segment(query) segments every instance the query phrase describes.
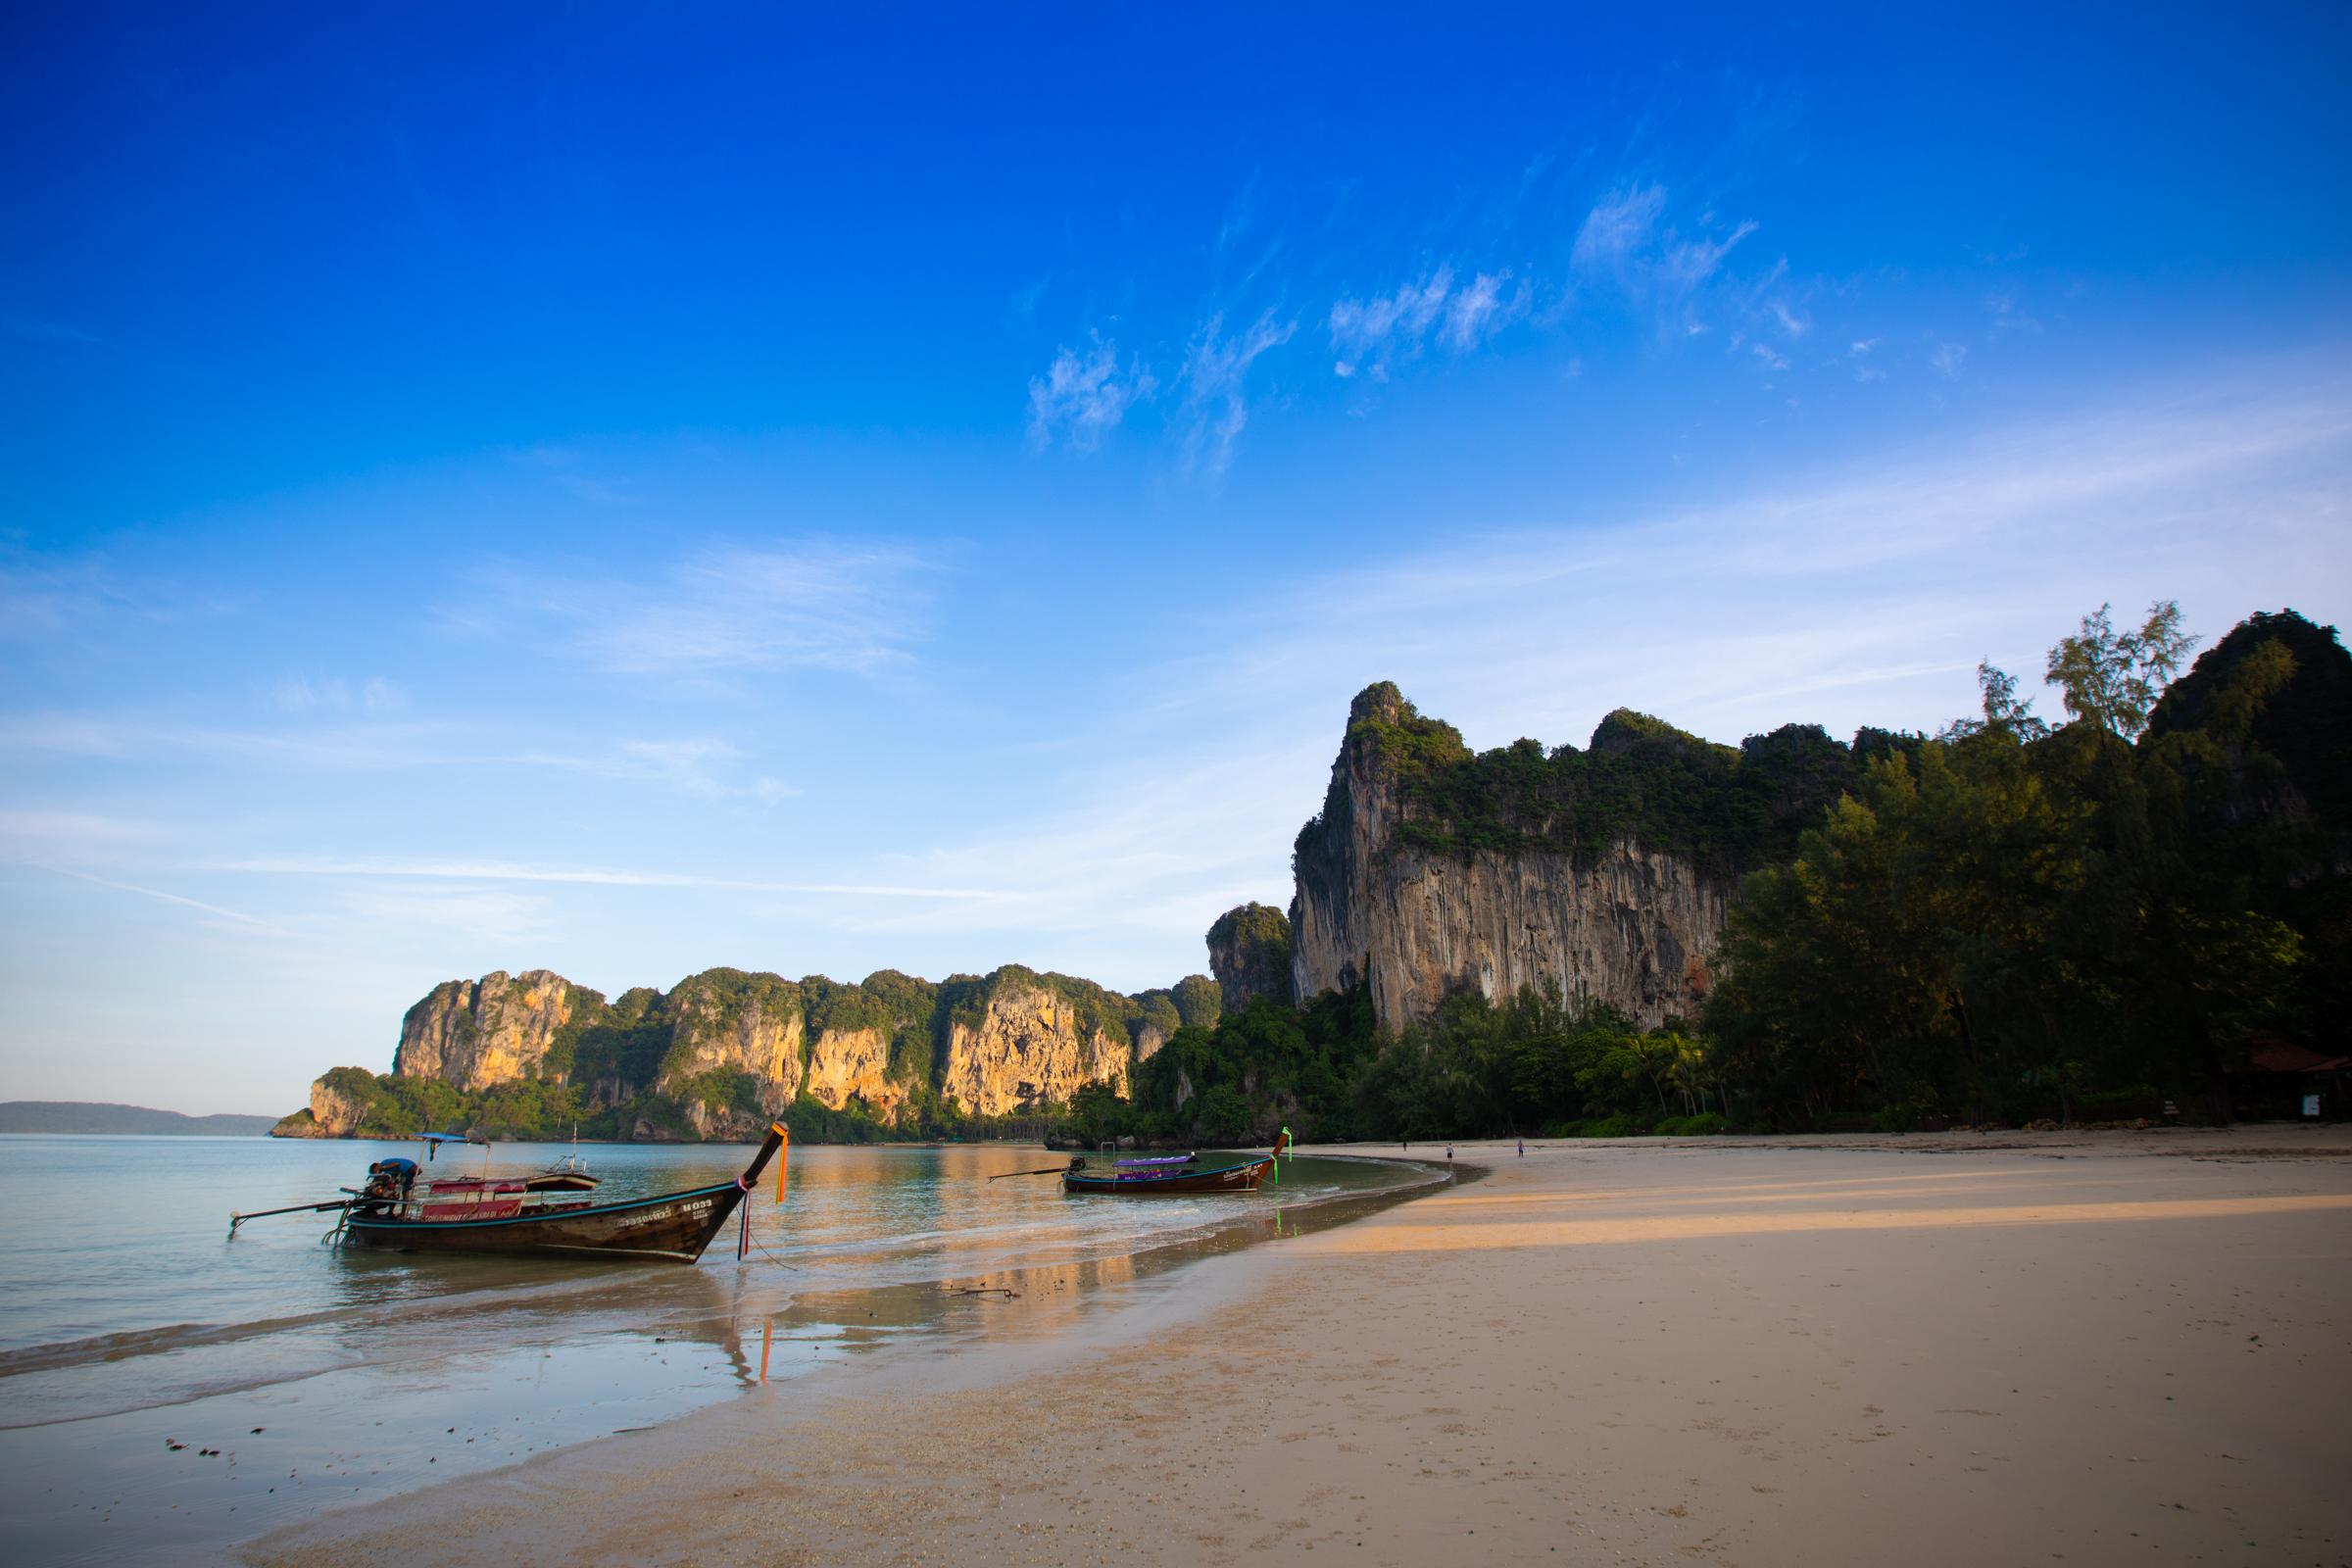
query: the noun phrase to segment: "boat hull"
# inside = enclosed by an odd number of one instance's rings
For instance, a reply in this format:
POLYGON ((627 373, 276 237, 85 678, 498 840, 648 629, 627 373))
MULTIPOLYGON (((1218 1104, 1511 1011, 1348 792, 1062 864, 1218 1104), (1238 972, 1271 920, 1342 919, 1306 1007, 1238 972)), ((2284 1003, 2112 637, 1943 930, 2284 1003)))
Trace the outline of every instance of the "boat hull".
POLYGON ((511 1217, 481 1220, 430 1220, 352 1213, 343 1232, 347 1244, 374 1250, 398 1251, 635 1259, 691 1263, 697 1260, 746 1197, 745 1185, 730 1183, 620 1203, 554 1207, 511 1217))
POLYGON ((563 1202, 493 1218, 413 1217, 364 1202, 348 1210, 342 1233, 346 1244, 378 1250, 694 1263, 731 1217, 785 1142, 787 1129, 776 1123, 742 1175, 726 1183, 613 1203, 563 1202))
POLYGON ((1215 1170, 1158 1175, 1095 1176, 1073 1171, 1063 1174, 1063 1189, 1066 1194, 1107 1195, 1127 1197, 1177 1196, 1255 1191, 1273 1166, 1274 1158, 1270 1156, 1215 1170))

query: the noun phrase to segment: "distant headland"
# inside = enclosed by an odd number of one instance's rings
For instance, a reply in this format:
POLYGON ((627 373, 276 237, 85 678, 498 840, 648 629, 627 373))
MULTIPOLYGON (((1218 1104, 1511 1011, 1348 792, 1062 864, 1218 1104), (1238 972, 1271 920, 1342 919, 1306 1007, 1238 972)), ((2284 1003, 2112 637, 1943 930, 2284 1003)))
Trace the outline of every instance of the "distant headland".
POLYGON ((266 1115, 222 1114, 192 1116, 173 1111, 107 1102, 20 1101, 0 1102, 0 1134, 31 1134, 258 1137, 267 1135, 277 1118, 266 1115))

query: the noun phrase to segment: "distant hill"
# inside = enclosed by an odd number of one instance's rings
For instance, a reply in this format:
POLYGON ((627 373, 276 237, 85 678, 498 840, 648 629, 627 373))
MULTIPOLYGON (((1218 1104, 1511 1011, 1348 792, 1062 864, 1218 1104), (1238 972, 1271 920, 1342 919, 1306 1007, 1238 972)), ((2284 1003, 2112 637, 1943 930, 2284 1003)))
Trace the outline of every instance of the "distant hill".
POLYGON ((257 1137, 266 1135, 277 1118, 264 1115, 219 1114, 193 1117, 176 1112, 122 1104, 38 1101, 0 1102, 0 1134, 25 1133, 257 1137))

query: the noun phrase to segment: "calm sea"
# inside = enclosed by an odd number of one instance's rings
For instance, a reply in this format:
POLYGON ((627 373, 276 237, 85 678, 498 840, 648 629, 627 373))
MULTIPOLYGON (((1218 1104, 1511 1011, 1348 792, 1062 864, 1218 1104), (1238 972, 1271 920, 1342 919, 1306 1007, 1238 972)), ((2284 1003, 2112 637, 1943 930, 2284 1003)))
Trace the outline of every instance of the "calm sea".
MULTIPOLYGON (((1302 1158, 1285 1163, 1280 1186, 1254 1196, 1150 1200, 1064 1197, 1052 1175, 989 1177, 1061 1162, 1038 1147, 794 1148, 780 1206, 771 1172, 751 1200, 753 1252, 738 1264, 732 1224, 698 1267, 413 1257, 322 1246, 332 1214, 254 1219, 228 1238, 228 1214, 327 1199, 360 1182, 369 1161, 416 1147, 344 1142, 0 1136, 0 1473, 11 1562, 122 1561, 214 1549, 323 1505, 357 1501, 670 1417, 766 1380, 794 1377, 875 1348, 917 1354, 973 1334, 1046 1335, 1141 1288, 1182 1289, 1167 1261, 1267 1236, 1430 1181, 1438 1172, 1387 1162, 1302 1158)), ((729 1147, 586 1146, 603 1201, 729 1179, 752 1152, 729 1147)), ((537 1170, 566 1151, 559 1145, 502 1145, 487 1157, 502 1175, 537 1170)), ((483 1151, 448 1152, 432 1169, 482 1170, 483 1151)))

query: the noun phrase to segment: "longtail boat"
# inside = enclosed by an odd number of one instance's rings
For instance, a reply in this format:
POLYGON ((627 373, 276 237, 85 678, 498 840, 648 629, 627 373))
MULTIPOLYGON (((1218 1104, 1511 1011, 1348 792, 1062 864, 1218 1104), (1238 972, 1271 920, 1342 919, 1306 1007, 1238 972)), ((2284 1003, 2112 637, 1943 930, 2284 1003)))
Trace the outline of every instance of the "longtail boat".
POLYGON ((1173 1196, 1255 1191, 1293 1142, 1286 1127, 1269 1154, 1210 1168, 1196 1167, 1197 1154, 1158 1159, 1114 1160, 1107 1171, 1090 1171, 1083 1156, 1075 1158, 1061 1176, 1064 1194, 1103 1194, 1119 1196, 1173 1196))
MULTIPOLYGON (((342 1209, 337 1235, 345 1244, 371 1250, 696 1262, 789 1138, 781 1123, 773 1125, 744 1173, 726 1183, 604 1204, 553 1196, 527 1178, 466 1178, 418 1182, 413 1160, 384 1160, 371 1167, 369 1184, 350 1199, 267 1213, 342 1209)), ((259 1214, 232 1215, 231 1236, 238 1224, 259 1214)))

